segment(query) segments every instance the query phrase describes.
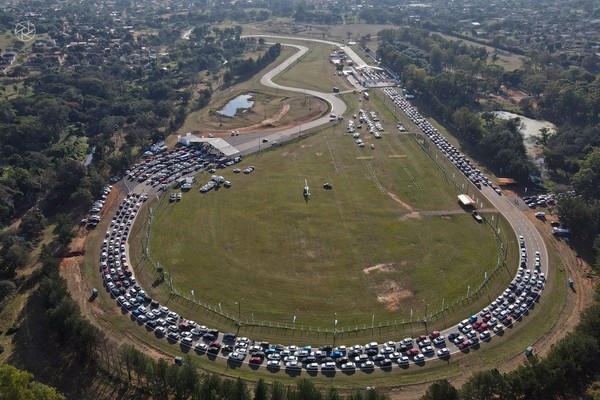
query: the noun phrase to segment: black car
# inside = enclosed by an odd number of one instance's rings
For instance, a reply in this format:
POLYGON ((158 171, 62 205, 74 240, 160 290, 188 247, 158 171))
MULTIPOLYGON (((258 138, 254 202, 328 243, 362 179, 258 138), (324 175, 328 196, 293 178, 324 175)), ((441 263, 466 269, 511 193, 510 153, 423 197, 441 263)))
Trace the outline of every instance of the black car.
POLYGON ((210 333, 205 334, 203 338, 204 340, 208 341, 212 341, 216 340, 218 336, 213 334, 213 333, 208 332, 210 333))

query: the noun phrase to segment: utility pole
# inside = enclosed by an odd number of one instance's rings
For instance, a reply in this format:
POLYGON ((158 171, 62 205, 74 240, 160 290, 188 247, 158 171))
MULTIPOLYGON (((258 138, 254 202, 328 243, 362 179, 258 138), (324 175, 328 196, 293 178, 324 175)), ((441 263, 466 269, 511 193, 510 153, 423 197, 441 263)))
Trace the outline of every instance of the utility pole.
POLYGON ((336 334, 337 324, 338 322, 337 317, 337 313, 334 313, 333 333, 333 347, 335 347, 336 334))
POLYGON ((238 305, 238 313, 237 326, 237 334, 239 334, 239 331, 241 327, 241 303, 244 299, 245 298, 241 298, 240 300, 235 303, 238 305))

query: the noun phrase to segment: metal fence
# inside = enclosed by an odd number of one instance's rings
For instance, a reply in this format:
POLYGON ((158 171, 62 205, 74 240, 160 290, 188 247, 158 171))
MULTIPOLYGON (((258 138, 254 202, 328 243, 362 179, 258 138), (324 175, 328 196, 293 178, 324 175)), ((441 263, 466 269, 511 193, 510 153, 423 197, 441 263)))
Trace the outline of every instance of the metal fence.
MULTIPOLYGON (((441 322, 445 324, 445 315, 456 310, 463 310, 482 296, 486 288, 502 267, 506 267, 507 249, 500 236, 498 225, 499 213, 492 214, 489 218, 483 213, 484 221, 494 233, 499 255, 496 265, 490 273, 485 273, 483 281, 475 288, 468 287, 466 295, 447 304, 442 297, 442 306, 432 311, 426 308, 425 313, 419 315, 410 310, 410 315, 401 319, 375 322, 373 317, 370 322, 352 326, 339 326, 335 322, 329 327, 306 325, 290 322, 272 321, 255 318, 254 313, 246 313, 242 316, 231 311, 224 310, 220 302, 208 303, 196 297, 193 289, 185 288, 185 283, 174 281, 168 269, 152 256, 149 246, 155 210, 165 201, 166 194, 157 195, 157 201, 148 203, 149 211, 144 256, 157 272, 162 270, 169 288, 170 299, 185 304, 192 310, 200 311, 219 323, 248 333, 299 339, 335 342, 342 339, 377 337, 387 334, 418 331, 424 327, 427 332, 427 325, 431 323, 437 324, 441 322)), ((411 136, 421 148, 459 192, 468 191, 471 187, 466 178, 447 161, 425 135, 411 132, 411 136)), ((295 136, 294 139, 304 136, 295 136)))

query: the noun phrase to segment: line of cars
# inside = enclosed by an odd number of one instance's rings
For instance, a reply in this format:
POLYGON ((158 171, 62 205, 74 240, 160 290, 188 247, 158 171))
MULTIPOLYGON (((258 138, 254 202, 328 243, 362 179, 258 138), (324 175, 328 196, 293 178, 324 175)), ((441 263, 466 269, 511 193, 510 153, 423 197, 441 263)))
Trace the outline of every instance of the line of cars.
MULTIPOLYGON (((457 331, 451 331, 447 337, 436 331, 416 339, 407 338, 397 342, 391 341, 381 345, 375 342, 349 347, 343 346, 323 346, 319 348, 275 345, 256 343, 246 338, 238 338, 231 334, 222 334, 215 330, 184 319, 148 296, 136 281, 127 263, 127 240, 130 228, 139 209, 148 196, 131 193, 124 199, 112 221, 111 226, 102 245, 101 268, 106 286, 116 299, 118 304, 132 316, 138 323, 155 332, 157 337, 164 337, 172 343, 179 343, 182 348, 193 348, 197 353, 225 357, 232 363, 244 363, 274 369, 317 371, 327 372, 340 371, 350 374, 356 370, 367 371, 377 368, 388 369, 395 365, 406 368, 413 364, 423 364, 428 360, 449 358, 452 352, 449 347, 455 346, 463 351, 491 338, 495 334, 501 334, 504 328, 526 313, 538 298, 545 282, 545 275, 539 271, 539 253, 536 253, 537 269, 533 272, 527 269, 526 253, 523 258, 525 262, 505 292, 481 312, 460 323, 457 331)), ((520 237, 523 249, 524 240, 520 237)))
MULTIPOLYGON (((230 333, 222 334, 218 331, 185 319, 148 296, 136 281, 127 262, 127 238, 134 220, 147 195, 131 193, 123 200, 114 216, 102 245, 100 261, 105 285, 116 299, 120 307, 131 315, 133 319, 155 333, 157 338, 165 338, 172 344, 178 343, 182 348, 193 349, 199 354, 225 358, 231 363, 247 363, 257 367, 261 366, 275 370, 300 371, 330 373, 337 371, 352 373, 358 370, 367 372, 376 368, 384 370, 390 369, 395 365, 406 369, 412 364, 423 365, 427 360, 441 359, 448 360, 452 353, 449 347, 454 347, 463 352, 483 341, 489 341, 493 335, 500 334, 517 319, 526 314, 538 298, 545 282, 545 275, 539 271, 539 264, 534 272, 525 268, 527 262, 526 249, 523 237, 519 237, 521 248, 526 252, 521 256, 525 266, 520 267, 516 277, 505 292, 477 315, 472 316, 458 324, 458 331, 453 331, 445 337, 441 332, 435 331, 415 339, 407 338, 398 342, 390 341, 380 345, 376 342, 348 347, 344 346, 323 346, 319 348, 275 345, 255 342, 247 338, 239 338, 230 333)), ((540 255, 536 251, 535 258, 538 264, 540 255)))
MULTIPOLYGON (((128 263, 127 250, 127 241, 131 227, 137 213, 142 205, 149 197, 145 194, 139 194, 129 193, 120 204, 111 221, 102 243, 100 253, 100 269, 104 283, 113 296, 119 296, 127 294, 131 287, 136 287, 137 285, 133 272, 128 263)), ((142 290, 138 287, 134 290, 142 290)))
POLYGON ((363 86, 368 82, 374 82, 391 80, 392 78, 383 70, 377 70, 370 68, 364 68, 357 71, 359 76, 357 78, 363 86))
MULTIPOLYGON (((132 225, 141 207, 148 197, 143 194, 129 193, 118 207, 102 244, 100 260, 100 267, 105 285, 116 300, 118 305, 136 321, 155 333, 157 338, 165 338, 171 343, 178 343, 183 347, 193 349, 199 354, 204 354, 227 358, 232 363, 246 363, 271 369, 318 371, 334 371, 339 370, 348 373, 360 370, 385 369, 397 365, 407 368, 410 363, 424 363, 427 359, 435 357, 444 358, 450 357, 449 349, 442 347, 435 351, 424 341, 414 341, 408 338, 398 342, 391 341, 381 345, 375 342, 364 345, 355 345, 349 348, 345 346, 323 346, 319 348, 275 345, 264 343, 257 343, 247 338, 239 338, 230 333, 223 334, 218 331, 182 318, 177 314, 150 297, 136 281, 127 259, 127 239, 132 225)), ((442 344, 439 333, 435 332, 429 335, 436 345, 442 344)))
POLYGON ((490 186, 498 195, 502 194, 501 190, 493 184, 489 178, 473 165, 467 157, 459 151, 444 137, 438 131, 429 121, 422 116, 416 108, 412 106, 410 102, 402 97, 394 88, 384 88, 383 92, 419 127, 448 159, 454 165, 477 187, 481 190, 481 185, 490 186))
POLYGON ((100 197, 101 198, 94 201, 89 211, 89 215, 86 219, 82 219, 81 224, 85 225, 89 228, 95 228, 101 220, 100 213, 104 206, 106 200, 108 196, 112 190, 112 185, 108 185, 103 188, 100 197))

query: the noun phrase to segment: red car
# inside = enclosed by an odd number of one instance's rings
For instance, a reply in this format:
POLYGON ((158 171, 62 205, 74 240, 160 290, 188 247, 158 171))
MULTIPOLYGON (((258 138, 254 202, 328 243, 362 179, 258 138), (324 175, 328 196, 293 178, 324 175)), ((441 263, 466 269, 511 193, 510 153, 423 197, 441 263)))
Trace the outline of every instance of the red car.
POLYGON ((414 348, 410 349, 407 349, 405 353, 407 357, 413 357, 419 354, 419 350, 414 348))
POLYGON ((249 363, 254 364, 261 364, 263 360, 261 357, 254 356, 250 358, 249 363))
POLYGON ((461 343, 458 346, 459 350, 463 350, 468 348, 470 345, 471 344, 467 341, 465 341, 461 343))
POLYGON ((209 347, 215 347, 220 349, 222 346, 222 344, 221 343, 217 341, 214 341, 210 343, 209 347))
POLYGON ((482 325, 481 323, 477 329, 479 333, 480 331, 480 333, 488 329, 488 325, 485 323, 482 323, 482 325))
POLYGON ((432 340, 440 336, 442 334, 438 331, 434 331, 429 334, 429 338, 432 340))

